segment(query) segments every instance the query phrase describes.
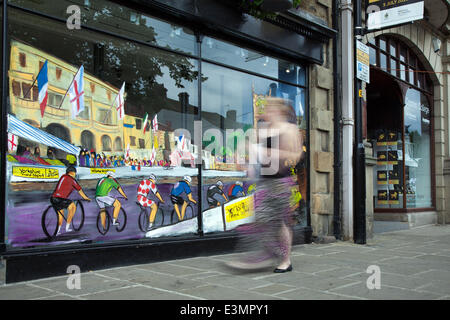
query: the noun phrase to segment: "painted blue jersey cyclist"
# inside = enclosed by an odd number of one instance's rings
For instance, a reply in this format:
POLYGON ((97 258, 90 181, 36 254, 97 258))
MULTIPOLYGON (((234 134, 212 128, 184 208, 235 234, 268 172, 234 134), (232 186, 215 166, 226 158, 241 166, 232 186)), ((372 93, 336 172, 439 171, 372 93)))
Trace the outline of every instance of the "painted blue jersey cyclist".
POLYGON ((185 214, 188 203, 182 196, 184 194, 186 195, 189 201, 195 204, 197 203, 195 199, 193 199, 192 192, 190 187, 191 181, 192 183, 192 178, 188 176, 185 176, 182 181, 177 182, 171 192, 171 200, 174 206, 176 212, 180 222, 184 219, 185 214), (181 212, 180 209, 180 205, 181 207, 181 212))

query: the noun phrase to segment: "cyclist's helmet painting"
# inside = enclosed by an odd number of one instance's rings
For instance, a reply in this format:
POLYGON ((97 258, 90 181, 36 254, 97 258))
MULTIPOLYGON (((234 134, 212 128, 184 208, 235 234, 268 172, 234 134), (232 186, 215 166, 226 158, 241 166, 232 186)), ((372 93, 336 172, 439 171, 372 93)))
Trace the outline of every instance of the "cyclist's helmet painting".
POLYGON ((223 187, 223 185, 222 181, 218 180, 220 181, 217 181, 216 185, 219 187, 223 187))
POLYGON ((153 180, 156 184, 157 180, 157 179, 155 175, 153 174, 151 174, 148 179, 151 180, 153 180))
POLYGON ((77 171, 75 167, 73 166, 69 166, 66 170, 66 174, 71 173, 69 172, 73 172, 76 173, 77 171))
POLYGON ((116 178, 116 176, 114 172, 110 171, 109 170, 106 174, 106 177, 109 177, 116 178))
POLYGON ((183 180, 189 184, 191 184, 192 180, 193 179, 189 176, 184 176, 183 180))
POLYGON ((236 181, 235 185, 236 184, 238 186, 244 187, 243 186, 243 182, 241 181, 236 181))

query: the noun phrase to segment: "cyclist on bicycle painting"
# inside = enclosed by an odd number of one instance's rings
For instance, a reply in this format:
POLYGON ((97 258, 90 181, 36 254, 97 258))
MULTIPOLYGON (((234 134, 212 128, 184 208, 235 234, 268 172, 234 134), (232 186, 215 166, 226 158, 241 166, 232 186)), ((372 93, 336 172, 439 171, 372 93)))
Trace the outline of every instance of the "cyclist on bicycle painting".
POLYGON ((192 196, 192 192, 190 188, 190 184, 192 180, 192 178, 188 176, 184 176, 183 180, 176 183, 173 188, 171 192, 171 200, 174 206, 176 212, 180 222, 184 219, 185 214, 188 203, 181 195, 185 193, 190 201, 195 204, 197 203, 192 196), (180 204, 182 206, 181 213, 179 208, 180 204))
POLYGON ((210 208, 221 206, 223 203, 228 202, 228 199, 223 191, 224 186, 222 182, 218 181, 213 185, 208 188, 207 193, 207 201, 210 208))
POLYGON ((149 228, 150 230, 153 226, 158 208, 158 206, 156 202, 148 198, 148 194, 152 193, 162 202, 160 203, 165 203, 160 194, 158 190, 156 185, 157 179, 155 175, 151 174, 148 179, 142 180, 139 185, 138 190, 137 200, 140 205, 145 208, 150 207, 151 209, 151 213, 149 219, 149 228))
POLYGON ((120 224, 117 220, 121 207, 121 203, 115 198, 108 195, 112 189, 116 189, 124 198, 128 200, 126 195, 120 185, 115 178, 115 174, 109 170, 104 178, 100 179, 96 187, 96 194, 95 198, 101 212, 101 219, 103 227, 105 227, 106 219, 106 207, 114 207, 113 214, 113 221, 112 225, 116 226, 120 224))
POLYGON ((244 190, 243 187, 243 182, 241 181, 236 181, 236 183, 231 186, 228 191, 228 196, 230 200, 233 200, 238 198, 243 197, 246 195, 244 190))
POLYGON ((64 210, 67 209, 68 211, 68 215, 66 225, 66 232, 73 231, 69 228, 76 211, 76 205, 69 197, 75 189, 85 201, 92 201, 84 192, 79 184, 75 179, 76 175, 76 167, 71 166, 66 169, 66 173, 60 178, 56 187, 50 199, 50 201, 53 206, 58 213, 58 228, 57 235, 61 234, 61 227, 63 222, 64 210))

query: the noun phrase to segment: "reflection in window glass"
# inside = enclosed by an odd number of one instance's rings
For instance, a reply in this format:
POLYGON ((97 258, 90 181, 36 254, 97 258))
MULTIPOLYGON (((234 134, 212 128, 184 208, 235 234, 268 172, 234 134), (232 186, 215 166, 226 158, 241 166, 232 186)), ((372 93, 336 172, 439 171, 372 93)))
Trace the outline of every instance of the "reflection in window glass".
POLYGON ((282 60, 276 59, 257 52, 245 49, 232 44, 208 37, 205 37, 202 43, 202 58, 207 59, 234 67, 253 72, 266 76, 276 78, 282 77, 283 80, 296 84, 306 86, 306 71, 305 67, 282 60))
POLYGON ((409 82, 412 84, 414 84, 414 78, 415 74, 414 69, 409 69, 409 82))
POLYGON ((396 43, 391 40, 390 43, 390 55, 396 57, 396 43))
POLYGON ((406 58, 407 52, 406 48, 403 46, 401 46, 400 49, 400 61, 405 62, 406 62, 406 58))
POLYGON ((182 51, 189 54, 196 54, 196 46, 195 37, 192 31, 186 28, 171 24, 147 15, 142 14, 128 8, 120 6, 110 1, 102 0, 89 1, 79 0, 60 0, 56 1, 48 0, 35 1, 31 0, 9 0, 10 3, 36 11, 67 20, 67 8, 72 5, 78 5, 82 11, 82 23, 89 26, 142 41, 147 43, 182 51))
POLYGON ((370 63, 371 65, 375 65, 375 66, 377 65, 376 60, 376 54, 377 52, 375 48, 371 47, 369 47, 369 55, 370 63))
POLYGON ((406 65, 402 64, 400 64, 400 77, 401 79, 406 81, 406 65))
POLYGON ((386 42, 387 41, 382 38, 380 38, 379 41, 379 46, 381 50, 386 51, 387 51, 386 42))
POLYGON ((390 72, 392 75, 397 76, 397 65, 396 60, 392 59, 389 61, 391 61, 390 72))
POLYGON ((384 70, 385 71, 387 71, 387 57, 386 55, 381 53, 380 56, 380 68, 384 70))
POLYGON ((409 89, 406 94, 405 105, 405 180, 407 199, 407 208, 425 207, 431 207, 432 203, 431 192, 430 136, 431 132, 431 116, 430 107, 426 96, 413 89, 409 89))

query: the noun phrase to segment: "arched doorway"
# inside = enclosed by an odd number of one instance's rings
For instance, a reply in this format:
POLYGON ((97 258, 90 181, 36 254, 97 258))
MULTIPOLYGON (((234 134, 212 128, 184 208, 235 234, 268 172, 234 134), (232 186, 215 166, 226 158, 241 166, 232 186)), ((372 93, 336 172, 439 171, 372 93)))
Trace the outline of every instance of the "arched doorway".
POLYGON ((94 135, 91 131, 87 130, 86 130, 81 133, 81 144, 83 149, 91 150, 95 150, 95 139, 94 135))
POLYGON ((114 151, 119 152, 123 151, 123 146, 122 139, 120 137, 116 137, 115 141, 114 142, 114 151))
MULTIPOLYGON (((71 140, 70 133, 69 129, 64 126, 60 124, 53 123, 48 125, 45 129, 46 132, 50 134, 67 142, 71 143, 71 140)), ((55 148, 50 148, 49 146, 47 154, 49 155, 50 150, 52 152, 57 159, 65 159, 67 154, 63 151, 55 148)), ((52 157, 52 155, 48 156, 52 157)))
POLYGON ((432 210, 434 205, 433 192, 434 179, 432 173, 434 169, 433 161, 432 134, 432 104, 433 98, 431 81, 419 59, 410 47, 395 37, 380 36, 369 42, 370 51, 371 75, 370 82, 367 86, 367 137, 372 144, 377 161, 374 171, 374 205, 375 213, 410 212, 418 209, 425 210, 432 210))
POLYGON ((101 138, 102 146, 102 151, 108 151, 106 152, 112 151, 112 142, 111 138, 107 135, 103 135, 101 138))

